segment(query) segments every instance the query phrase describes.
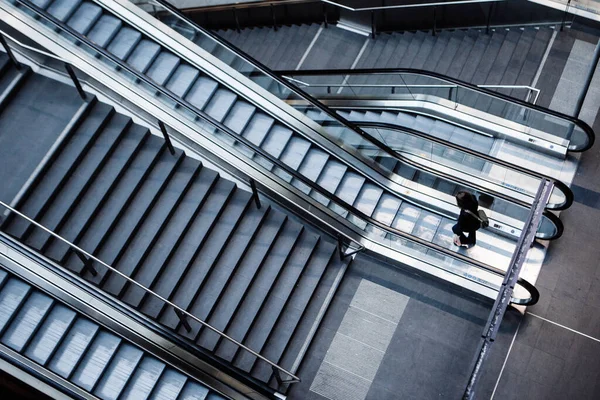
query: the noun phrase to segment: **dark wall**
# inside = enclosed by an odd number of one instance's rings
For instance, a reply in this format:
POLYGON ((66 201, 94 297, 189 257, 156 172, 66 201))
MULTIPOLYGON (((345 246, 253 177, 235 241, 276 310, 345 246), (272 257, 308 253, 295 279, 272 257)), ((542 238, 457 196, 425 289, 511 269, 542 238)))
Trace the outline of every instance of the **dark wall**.
MULTIPOLYGON (((377 31, 429 30, 433 28, 435 19, 436 28, 441 29, 480 26, 486 26, 491 11, 490 24, 495 25, 507 25, 552 22, 560 22, 563 17, 563 12, 536 4, 525 0, 509 0, 502 2, 454 5, 431 7, 409 8, 370 12, 354 12, 342 10, 340 8, 317 1, 310 1, 298 4, 284 4, 265 7, 242 7, 235 10, 231 9, 213 11, 191 10, 184 10, 185 14, 197 23, 211 29, 224 29, 268 26, 290 24, 309 23, 336 22, 341 18, 359 23, 370 30, 372 20, 375 20, 377 31)), ((368 0, 367 6, 377 6, 379 2, 368 0)))

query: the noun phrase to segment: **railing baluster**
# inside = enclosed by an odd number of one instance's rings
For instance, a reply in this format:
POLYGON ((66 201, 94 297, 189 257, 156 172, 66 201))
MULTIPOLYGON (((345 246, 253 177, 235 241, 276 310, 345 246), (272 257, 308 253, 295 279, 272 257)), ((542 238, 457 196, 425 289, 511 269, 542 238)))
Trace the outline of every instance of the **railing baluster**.
POLYGON ((277 25, 275 12, 274 7, 275 6, 271 3, 270 5, 271 13, 273 24, 273 28, 276 33, 277 31, 277 25))
POLYGON ((0 42, 4 48, 9 58, 14 65, 17 70, 21 70, 21 65, 16 59, 12 51, 3 35, 0 34, 0 42))
POLYGON ((259 209, 261 208, 261 204, 259 196, 259 193, 256 186, 254 179, 250 179, 250 185, 252 190, 253 196, 252 196, 255 202, 257 208, 259 209))
POLYGON ((158 124, 165 140, 169 150, 172 155, 175 155, 175 150, 173 146, 169 136, 165 125, 162 121, 158 121, 158 124))
POLYGON ((83 100, 86 101, 87 97, 73 69, 69 64, 65 63, 64 65, 67 72, 74 84, 78 93, 83 100))
POLYGON ((433 9, 433 25, 432 36, 436 36, 436 21, 437 17, 436 14, 437 6, 434 6, 433 9))
POLYGON ((371 11, 371 36, 374 40, 375 39, 377 30, 376 27, 376 20, 375 11, 371 11))
POLYGON ((187 332, 191 332, 192 329, 190 324, 187 320, 186 316, 180 311, 178 309, 174 309, 175 314, 176 314, 180 321, 182 325, 185 329, 187 332))
POLYGON ((241 29, 239 21, 237 14, 237 12, 235 8, 232 9, 236 26, 237 33, 241 33, 241 29))
POLYGON ((97 276, 97 272, 93 266, 92 260, 84 255, 78 251, 75 251, 75 253, 78 257, 83 263, 84 264, 83 269, 83 271, 89 271, 94 277, 97 276))

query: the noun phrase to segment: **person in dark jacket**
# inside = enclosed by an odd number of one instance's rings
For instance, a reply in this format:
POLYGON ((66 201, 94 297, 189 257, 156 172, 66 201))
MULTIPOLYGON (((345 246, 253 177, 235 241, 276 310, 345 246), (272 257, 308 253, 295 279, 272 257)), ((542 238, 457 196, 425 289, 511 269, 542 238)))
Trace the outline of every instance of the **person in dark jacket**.
POLYGON ((480 226, 480 221, 470 213, 465 211, 468 210, 476 215, 478 210, 479 205, 477 199, 472 193, 461 191, 456 194, 456 199, 458 207, 461 209, 457 223, 452 227, 452 231, 455 233, 454 244, 458 246, 463 246, 469 248, 476 244, 476 232, 480 226), (465 235, 466 232, 468 236, 465 235))

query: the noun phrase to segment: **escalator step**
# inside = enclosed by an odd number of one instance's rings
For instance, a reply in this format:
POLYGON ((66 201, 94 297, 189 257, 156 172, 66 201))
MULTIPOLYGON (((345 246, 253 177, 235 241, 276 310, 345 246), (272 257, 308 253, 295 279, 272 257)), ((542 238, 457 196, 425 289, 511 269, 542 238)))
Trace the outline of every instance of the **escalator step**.
POLYGON ((92 3, 84 2, 79 7, 75 13, 71 16, 67 22, 68 25, 76 31, 82 34, 82 35, 86 35, 88 32, 101 16, 102 14, 102 9, 98 6, 92 3))
POLYGON ((112 40, 119 31, 122 25, 122 21, 119 19, 111 15, 104 14, 100 18, 90 31, 87 36, 89 39, 97 44, 101 47, 105 48, 112 40))

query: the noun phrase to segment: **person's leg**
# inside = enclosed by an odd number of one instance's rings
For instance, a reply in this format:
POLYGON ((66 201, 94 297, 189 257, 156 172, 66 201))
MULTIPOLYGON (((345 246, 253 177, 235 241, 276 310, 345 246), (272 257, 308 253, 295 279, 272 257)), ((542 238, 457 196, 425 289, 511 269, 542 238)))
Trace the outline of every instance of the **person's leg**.
MULTIPOLYGON (((465 243, 472 246, 476 244, 476 231, 472 231, 468 232, 468 238, 467 238, 465 243)), ((461 242, 462 244, 462 239, 461 242)))
POLYGON ((466 236, 464 235, 463 231, 460 226, 458 222, 457 225, 456 223, 452 228, 453 234, 454 232, 457 236, 458 235, 460 243, 462 244, 466 244, 468 240, 466 236))

